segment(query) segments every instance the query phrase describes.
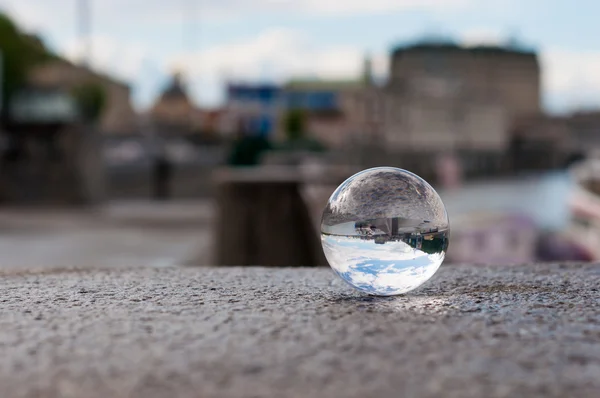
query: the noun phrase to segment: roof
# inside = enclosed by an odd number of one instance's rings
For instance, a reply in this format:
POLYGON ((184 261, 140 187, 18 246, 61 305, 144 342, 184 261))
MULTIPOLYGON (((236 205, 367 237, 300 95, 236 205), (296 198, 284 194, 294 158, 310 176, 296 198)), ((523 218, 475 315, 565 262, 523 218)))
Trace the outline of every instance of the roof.
POLYGON ((443 52, 463 52, 477 54, 501 54, 521 56, 536 56, 536 52, 534 50, 515 45, 500 46, 492 45, 463 46, 450 41, 444 41, 434 42, 422 41, 406 45, 397 46, 393 51, 393 55, 398 55, 403 53, 426 52, 432 51, 443 52))
POLYGON ((343 90, 349 90, 364 87, 365 83, 363 80, 356 79, 352 80, 338 80, 304 79, 300 79, 296 80, 291 80, 284 86, 286 90, 300 90, 304 91, 317 90, 336 90, 334 91, 343 90))
POLYGON ((89 80, 90 76, 94 78, 92 80, 98 79, 101 82, 107 82, 113 85, 119 86, 125 89, 130 90, 130 85, 111 76, 101 73, 86 66, 77 64, 65 59, 57 57, 52 57, 52 58, 35 66, 32 70, 29 77, 29 83, 37 86, 58 85, 57 80, 64 83, 66 81, 74 81, 71 77, 70 73, 65 74, 61 73, 59 78, 52 78, 53 82, 50 83, 43 81, 47 79, 44 77, 40 79, 40 76, 46 76, 45 71, 49 69, 53 71, 53 68, 68 68, 67 71, 76 70, 85 71, 88 76, 80 81, 89 80))
MULTIPOLYGON (((130 84, 119 79, 115 77, 91 68, 85 65, 79 65, 68 60, 63 58, 55 57, 57 58, 53 58, 53 61, 49 61, 49 63, 55 62, 59 62, 70 66, 75 68, 79 68, 85 70, 96 77, 127 89, 130 89, 130 84)), ((39 66, 43 66, 43 64, 39 66)))
POLYGON ((170 81, 161 95, 161 98, 170 99, 183 98, 187 99, 187 94, 184 87, 180 74, 177 73, 172 76, 170 81))

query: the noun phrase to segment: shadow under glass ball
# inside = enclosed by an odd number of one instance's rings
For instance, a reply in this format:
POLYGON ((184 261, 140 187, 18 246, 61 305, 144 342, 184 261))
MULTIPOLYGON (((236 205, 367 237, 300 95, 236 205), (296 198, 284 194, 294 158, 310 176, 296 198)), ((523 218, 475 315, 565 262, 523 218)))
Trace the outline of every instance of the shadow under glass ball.
POLYGON ((448 245, 449 223, 445 208, 437 192, 422 178, 403 169, 388 167, 379 167, 362 171, 345 180, 332 194, 323 213, 321 225, 321 237, 324 253, 332 269, 345 281, 357 289, 370 294, 385 296, 402 294, 417 288, 431 278, 443 262, 448 245))

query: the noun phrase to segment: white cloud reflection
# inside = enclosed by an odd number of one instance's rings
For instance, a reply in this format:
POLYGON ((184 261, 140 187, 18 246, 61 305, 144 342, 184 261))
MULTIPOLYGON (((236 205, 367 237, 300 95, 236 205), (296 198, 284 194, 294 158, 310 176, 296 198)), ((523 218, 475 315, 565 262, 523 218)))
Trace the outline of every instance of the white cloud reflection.
POLYGON ((373 240, 363 240, 356 238, 337 236, 323 235, 322 239, 325 255, 332 268, 345 280, 352 285, 367 293, 386 295, 392 295, 404 293, 417 287, 432 277, 442 263, 445 256, 445 253, 429 254, 415 249, 402 241, 390 241, 383 244, 375 244, 373 240))

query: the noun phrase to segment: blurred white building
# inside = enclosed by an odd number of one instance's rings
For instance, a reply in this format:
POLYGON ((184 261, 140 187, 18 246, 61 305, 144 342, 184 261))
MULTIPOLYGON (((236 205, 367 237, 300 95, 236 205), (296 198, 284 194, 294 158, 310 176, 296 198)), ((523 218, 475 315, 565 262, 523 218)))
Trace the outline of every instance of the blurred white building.
POLYGON ((508 148, 510 139, 509 133, 513 120, 524 115, 535 115, 540 113, 540 69, 536 53, 531 51, 505 47, 464 47, 449 43, 422 43, 397 48, 393 51, 387 84, 381 89, 373 88, 359 92, 363 112, 356 112, 351 115, 361 126, 363 143, 377 141, 387 148, 410 152, 471 151, 501 152, 508 148))

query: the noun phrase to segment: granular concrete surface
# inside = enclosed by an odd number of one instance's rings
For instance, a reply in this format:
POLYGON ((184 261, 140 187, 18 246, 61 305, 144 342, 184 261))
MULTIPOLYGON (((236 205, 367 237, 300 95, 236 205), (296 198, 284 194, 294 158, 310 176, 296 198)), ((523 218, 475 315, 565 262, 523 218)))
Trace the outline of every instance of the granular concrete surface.
POLYGON ((507 267, 444 266, 426 286, 411 294, 389 298, 370 297, 351 290, 328 269, 180 267, 21 271, 2 271, 0 281, 0 397, 170 397, 600 397, 600 265, 590 265, 531 265, 507 267))

